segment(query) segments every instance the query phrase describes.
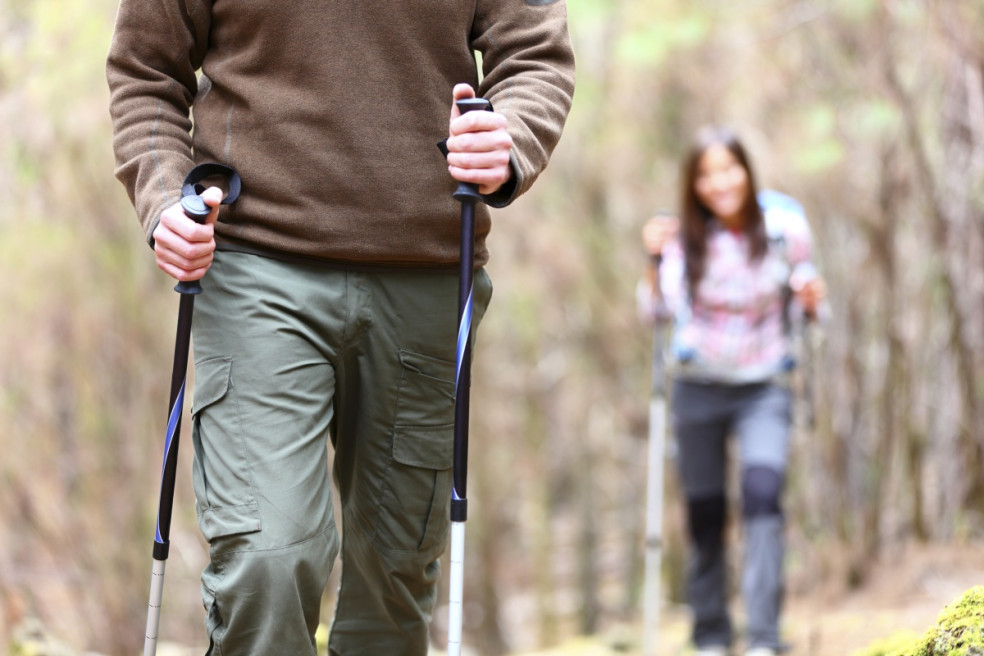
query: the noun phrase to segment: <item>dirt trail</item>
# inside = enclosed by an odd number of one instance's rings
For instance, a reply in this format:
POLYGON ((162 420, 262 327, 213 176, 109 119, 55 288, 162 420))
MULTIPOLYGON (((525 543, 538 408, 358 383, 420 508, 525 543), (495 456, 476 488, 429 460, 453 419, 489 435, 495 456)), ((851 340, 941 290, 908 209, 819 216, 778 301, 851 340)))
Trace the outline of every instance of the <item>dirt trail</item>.
POLYGON ((865 586, 854 591, 822 594, 812 598, 791 599, 788 625, 795 648, 790 656, 847 656, 879 639, 903 631, 921 634, 934 625, 943 607, 956 601, 967 589, 984 583, 984 544, 913 549, 884 556, 865 586))
MULTIPOLYGON (((784 619, 784 636, 792 646, 787 656, 848 656, 880 639, 904 631, 920 635, 933 625, 944 606, 955 601, 969 588, 984 583, 984 544, 965 546, 953 546, 912 549, 885 555, 873 570, 864 586, 852 591, 845 591, 841 585, 832 582, 807 596, 793 595, 788 599, 784 619)), ((520 654, 514 656, 640 656, 639 627, 619 627, 593 640, 578 640, 553 650, 520 654)), ((659 656, 685 656, 691 652, 687 646, 688 620, 685 608, 665 609, 661 623, 659 656)))

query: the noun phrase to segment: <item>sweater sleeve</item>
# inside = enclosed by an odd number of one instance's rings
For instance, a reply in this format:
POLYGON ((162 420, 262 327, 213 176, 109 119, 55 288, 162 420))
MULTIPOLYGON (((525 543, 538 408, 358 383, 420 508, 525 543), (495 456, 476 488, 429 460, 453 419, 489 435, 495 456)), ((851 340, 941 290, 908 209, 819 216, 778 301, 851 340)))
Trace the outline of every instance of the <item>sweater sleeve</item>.
POLYGON ((112 119, 116 177, 123 183, 133 203, 149 244, 162 211, 179 200, 181 184, 186 173, 193 166, 190 109, 198 88, 196 73, 204 57, 210 21, 211 0, 120 0, 114 33, 107 59, 107 79, 110 91, 110 114, 112 119))
POLYGON ((786 225, 786 238, 788 243, 790 264, 792 268, 790 276, 791 287, 796 288, 817 277, 818 273, 813 261, 813 242, 811 230, 805 216, 794 216, 786 225))
POLYGON ((504 206, 527 191, 546 166, 550 156, 559 139, 572 103, 574 88, 574 56, 568 33, 566 0, 478 0, 472 39, 472 46, 482 54, 483 78, 477 93, 491 101, 496 111, 506 116, 514 143, 512 164, 516 185, 508 187, 509 197, 489 199, 494 206, 504 206))

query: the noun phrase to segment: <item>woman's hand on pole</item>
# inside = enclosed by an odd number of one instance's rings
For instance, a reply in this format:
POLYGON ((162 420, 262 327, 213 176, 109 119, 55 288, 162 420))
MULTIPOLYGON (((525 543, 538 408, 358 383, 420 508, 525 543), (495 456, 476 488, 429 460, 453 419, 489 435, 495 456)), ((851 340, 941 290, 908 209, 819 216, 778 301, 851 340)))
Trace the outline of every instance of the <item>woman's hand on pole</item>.
POLYGON ((508 122, 502 114, 486 111, 473 111, 462 115, 453 101, 475 97, 475 92, 467 83, 454 86, 449 125, 449 137, 446 143, 448 168, 452 177, 460 182, 476 183, 481 194, 486 195, 494 193, 512 177, 510 158, 513 141, 507 130, 508 122))
POLYGON ((658 215, 649 219, 644 225, 642 231, 642 240, 647 253, 654 258, 661 256, 666 245, 677 237, 679 229, 679 222, 676 217, 665 215, 658 215))
POLYGON ((642 231, 642 239, 645 250, 649 257, 645 275, 637 291, 637 300, 639 315, 647 323, 651 324, 656 321, 665 321, 671 316, 664 300, 661 287, 659 267, 666 244, 676 238, 679 230, 678 218, 668 213, 659 213, 648 220, 644 225, 642 231))
POLYGON ((818 276, 801 283, 792 285, 792 290, 807 316, 814 319, 817 318, 820 306, 826 297, 827 291, 826 285, 823 279, 818 276))
POLYGON ((158 268, 179 281, 189 281, 202 279, 211 264, 216 245, 214 239, 214 225, 218 216, 218 208, 223 198, 223 191, 217 187, 209 187, 201 195, 206 204, 212 208, 204 224, 199 224, 184 214, 180 203, 176 203, 162 212, 160 221, 153 233, 155 254, 158 268))

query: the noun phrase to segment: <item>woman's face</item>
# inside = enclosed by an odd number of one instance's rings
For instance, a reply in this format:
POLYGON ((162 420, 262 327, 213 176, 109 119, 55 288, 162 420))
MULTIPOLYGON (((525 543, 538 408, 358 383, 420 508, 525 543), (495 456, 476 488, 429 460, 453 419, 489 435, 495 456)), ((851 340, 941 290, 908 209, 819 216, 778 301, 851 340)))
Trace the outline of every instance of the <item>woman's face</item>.
POLYGON ((742 229, 745 219, 742 209, 745 205, 749 192, 749 178, 748 173, 735 156, 727 147, 721 144, 714 144, 707 148, 699 159, 695 187, 695 192, 699 201, 717 218, 730 229, 742 229))

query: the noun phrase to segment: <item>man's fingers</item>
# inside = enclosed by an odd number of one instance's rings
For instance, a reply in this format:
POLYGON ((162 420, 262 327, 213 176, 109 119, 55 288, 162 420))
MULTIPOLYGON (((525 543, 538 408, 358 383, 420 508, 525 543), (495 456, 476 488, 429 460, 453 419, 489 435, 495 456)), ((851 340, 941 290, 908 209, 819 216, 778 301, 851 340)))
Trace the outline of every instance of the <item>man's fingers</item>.
POLYGON ((212 262, 214 250, 214 242, 190 242, 179 237, 173 233, 163 233, 155 241, 155 253, 158 267, 173 277, 180 280, 196 280, 203 276, 212 262))
POLYGON ((485 168, 461 168, 449 166, 449 171, 454 179, 464 182, 468 182, 482 186, 493 186, 497 188, 503 184, 508 180, 509 172, 508 167, 485 168))
POLYGON ((219 205, 224 197, 224 193, 220 187, 212 186, 204 190, 200 195, 207 204, 212 207, 219 205))
MULTIPOLYGON (((449 127, 449 137, 446 142, 448 169, 453 179, 478 185, 480 193, 487 194, 493 193, 511 178, 510 157, 513 141, 508 132, 508 121, 503 115, 485 111, 473 111, 462 114, 453 102, 449 127)), ((454 101, 475 97, 475 91, 468 84, 459 84, 454 87, 452 94, 454 101)))
POLYGON ((471 134, 481 134, 499 131, 507 131, 508 121, 502 114, 488 111, 471 111, 453 118, 450 124, 450 130, 449 149, 452 140, 464 138, 471 134))
MULTIPOLYGON (((186 216, 179 203, 163 211, 160 222, 153 232, 154 247, 158 268, 174 278, 183 281, 200 279, 211 265, 215 246, 213 225, 209 223, 203 225, 186 216)), ((222 199, 222 191, 217 188, 211 188, 202 194, 207 204, 212 205, 217 208, 222 199)), ((213 214, 217 213, 217 209, 213 209, 213 214)))
POLYGON ((211 240, 207 241, 190 241, 180 238, 172 233, 162 235, 155 240, 155 250, 159 256, 163 256, 170 262, 191 268, 205 265, 210 260, 214 246, 211 240))
POLYGON ((202 198, 211 209, 210 213, 206 218, 205 224, 212 225, 218 220, 218 209, 224 197, 224 192, 218 187, 213 186, 208 188, 200 194, 202 198))
POLYGON ((454 86, 452 93, 452 103, 450 119, 452 121, 461 116, 461 112, 456 105, 456 101, 475 97, 475 92, 473 88, 466 83, 459 83, 454 86))
POLYGON ((511 140, 504 140, 502 144, 480 150, 457 152, 449 152, 447 159, 448 165, 457 168, 474 168, 478 169, 504 167, 508 166, 510 160, 511 140))
MULTIPOLYGON (((450 137, 447 142, 448 148, 447 164, 451 175, 457 180, 484 185, 500 185, 506 182, 511 174, 510 165, 510 155, 513 144, 512 138, 504 128, 498 128, 491 131, 469 132, 450 137)), ((467 119, 470 115, 488 112, 471 112, 457 120, 467 119)), ((497 119, 491 125, 501 125, 497 119)))
POLYGON ((159 260, 161 260, 184 269, 194 269, 208 266, 211 261, 214 248, 214 242, 210 240, 206 241, 189 241, 169 231, 159 232, 155 231, 155 252, 159 260))
POLYGON ((459 83, 454 86, 452 93, 453 100, 456 101, 475 97, 475 91, 468 83, 459 83))
POLYGON ((450 137, 447 142, 449 156, 468 153, 485 153, 499 151, 509 151, 513 146, 513 139, 504 126, 487 130, 464 132, 450 137))
MULTIPOLYGON (((173 244, 175 240, 168 238, 170 233, 183 240, 190 242, 210 242, 214 235, 214 228, 210 223, 200 224, 185 215, 181 207, 177 205, 168 209, 162 214, 160 223, 155 231, 155 239, 162 239, 173 244)), ((217 214, 217 210, 213 208, 212 213, 217 214)), ((219 202, 221 202, 221 190, 219 190, 220 195, 219 202)))
POLYGON ((180 281, 191 281, 201 279, 206 273, 211 263, 211 258, 206 265, 201 267, 185 268, 174 264, 158 256, 157 261, 158 268, 170 276, 180 281))

